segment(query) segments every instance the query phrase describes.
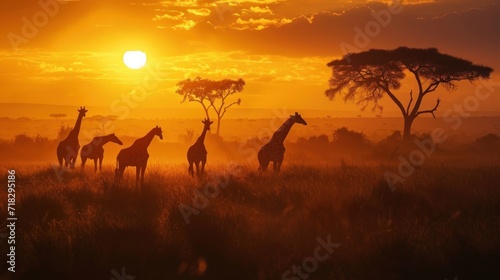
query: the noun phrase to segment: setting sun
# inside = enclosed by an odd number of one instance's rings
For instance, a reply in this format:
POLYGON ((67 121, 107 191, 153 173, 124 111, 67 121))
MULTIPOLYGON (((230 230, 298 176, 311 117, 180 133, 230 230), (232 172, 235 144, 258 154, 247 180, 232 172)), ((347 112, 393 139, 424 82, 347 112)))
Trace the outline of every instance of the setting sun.
POLYGON ((145 64, 147 60, 147 58, 146 54, 142 51, 128 51, 124 53, 123 57, 123 61, 125 65, 129 68, 133 69, 137 69, 142 68, 145 64))

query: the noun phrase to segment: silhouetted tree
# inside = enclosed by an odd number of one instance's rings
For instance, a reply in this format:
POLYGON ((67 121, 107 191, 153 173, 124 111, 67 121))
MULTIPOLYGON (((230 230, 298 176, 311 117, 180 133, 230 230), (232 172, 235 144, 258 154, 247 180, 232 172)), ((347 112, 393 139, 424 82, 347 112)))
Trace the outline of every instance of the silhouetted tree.
POLYGON ((66 138, 69 134, 72 129, 70 126, 66 125, 65 125, 61 123, 58 133, 58 137, 57 138, 58 140, 62 140, 66 138))
POLYGON ((352 131, 345 127, 341 127, 341 128, 335 130, 333 134, 333 137, 332 144, 339 147, 362 147, 368 144, 368 140, 366 138, 365 134, 361 132, 352 131))
POLYGON ((435 107, 425 110, 419 109, 425 96, 434 91, 441 85, 448 90, 456 88, 456 82, 463 80, 473 81, 480 78, 487 79, 494 69, 484 66, 476 65, 469 61, 441 53, 436 48, 422 49, 401 47, 393 50, 372 49, 368 51, 345 55, 343 58, 331 61, 328 65, 332 70, 332 76, 329 81, 330 87, 325 93, 331 101, 336 95, 341 95, 345 101, 352 101, 361 106, 363 111, 370 103, 373 103, 373 111, 382 109, 378 102, 386 93, 400 110, 404 118, 404 126, 403 139, 410 140, 412 123, 419 115, 428 113, 434 115, 441 101, 438 97, 435 107), (401 82, 406 76, 407 71, 413 76, 418 86, 417 95, 414 101, 413 91, 409 92, 410 100, 405 107, 394 91, 401 88, 401 82))
POLYGON ((60 124, 61 126, 62 124, 62 118, 66 117, 67 116, 66 114, 54 113, 55 114, 50 114, 49 116, 56 119, 60 124))
POLYGON ((67 114, 50 114, 49 116, 54 118, 59 119, 67 116, 65 115, 67 114))
POLYGON ((217 127, 216 134, 219 135, 220 127, 220 122, 226 113, 227 109, 236 104, 240 106, 241 98, 239 98, 235 101, 231 102, 227 100, 230 96, 234 94, 242 91, 245 84, 244 80, 240 79, 236 80, 225 79, 218 81, 213 81, 213 92, 210 96, 210 103, 217 115, 217 127))
POLYGON ((106 130, 106 127, 110 125, 110 123, 115 121, 117 120, 119 116, 115 115, 101 116, 103 115, 96 115, 91 117, 90 116, 89 120, 94 120, 98 122, 99 123, 98 126, 99 133, 102 135, 104 135, 108 134, 106 130))
POLYGON ((201 77, 198 77, 194 79, 187 79, 182 81, 177 84, 177 88, 176 93, 184 97, 181 102, 196 102, 201 104, 203 108, 207 118, 209 118, 209 114, 208 111, 211 106, 209 98, 212 91, 212 85, 210 80, 206 79, 202 79, 201 77))
POLYGON ((33 138, 25 134, 19 134, 14 137, 14 141, 13 141, 15 145, 25 145, 32 144, 36 141, 33 138))
POLYGON ((193 80, 191 79, 183 80, 177 84, 178 90, 175 92, 183 97, 182 102, 188 101, 189 102, 196 102, 201 104, 205 112, 207 118, 209 118, 209 109, 212 107, 217 116, 217 125, 216 134, 219 135, 220 129, 220 123, 227 111, 227 109, 236 104, 239 105, 241 101, 240 97, 235 101, 231 102, 227 99, 232 95, 242 91, 245 84, 243 79, 233 80, 229 79, 217 80, 203 79, 198 77, 193 80))
POLYGON ((476 139, 474 143, 477 147, 488 150, 493 150, 499 147, 500 147, 500 137, 494 133, 490 133, 482 137, 476 139))

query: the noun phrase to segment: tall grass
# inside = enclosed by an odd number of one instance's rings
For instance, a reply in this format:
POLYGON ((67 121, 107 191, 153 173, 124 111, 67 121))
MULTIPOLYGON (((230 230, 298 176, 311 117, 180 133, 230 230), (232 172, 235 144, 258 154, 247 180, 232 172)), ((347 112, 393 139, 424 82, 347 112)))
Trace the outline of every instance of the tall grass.
MULTIPOLYGON (((145 185, 140 189, 135 186, 135 171, 128 170, 122 183, 115 182, 113 170, 107 167, 102 173, 71 171, 60 182, 51 166, 19 168, 17 214, 18 218, 17 279, 111 279, 110 270, 120 271, 124 266, 127 273, 139 279, 281 279, 282 273, 312 254, 317 244, 316 238, 331 235, 333 241, 342 245, 307 279, 454 279, 498 279, 500 255, 500 171, 498 164, 471 166, 431 164, 423 166, 392 192, 384 179, 384 172, 393 166, 371 165, 289 165, 279 174, 257 172, 253 166, 239 166, 232 170, 222 165, 210 167, 206 176, 201 179, 189 177, 183 165, 165 166, 159 164, 148 167, 145 185), (190 216, 188 225, 178 208, 180 204, 194 206, 195 190, 203 191, 207 185, 228 182, 215 197, 209 199, 205 208, 190 216)), ((0 217, 5 220, 5 210, 0 217)), ((1 261, 5 263, 5 253, 1 261)))

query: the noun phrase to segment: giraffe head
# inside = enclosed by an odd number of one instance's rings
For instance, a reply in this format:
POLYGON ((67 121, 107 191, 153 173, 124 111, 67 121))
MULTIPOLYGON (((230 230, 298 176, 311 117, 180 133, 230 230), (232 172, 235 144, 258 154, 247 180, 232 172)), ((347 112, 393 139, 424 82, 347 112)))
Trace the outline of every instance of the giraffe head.
POLYGON ((204 125, 204 129, 208 131, 210 131, 210 125, 214 122, 209 120, 211 119, 204 118, 206 119, 202 120, 202 122, 204 125))
POLYGON ((79 115, 79 116, 84 117, 85 117, 87 112, 89 111, 84 108, 86 107, 80 107, 79 111, 78 109, 79 115))
POLYGON ((117 136, 116 138, 116 136, 114 133, 110 135, 110 141, 114 143, 116 143, 120 145, 123 145, 122 141, 119 140, 117 136))
POLYGON ((158 127, 158 124, 154 129, 153 127, 154 134, 158 136, 160 139, 161 141, 163 138, 162 131, 161 127, 158 127))
POLYGON ((290 115, 290 117, 295 123, 304 124, 302 125, 307 125, 306 121, 302 118, 300 114, 299 115, 296 111, 294 115, 290 115))

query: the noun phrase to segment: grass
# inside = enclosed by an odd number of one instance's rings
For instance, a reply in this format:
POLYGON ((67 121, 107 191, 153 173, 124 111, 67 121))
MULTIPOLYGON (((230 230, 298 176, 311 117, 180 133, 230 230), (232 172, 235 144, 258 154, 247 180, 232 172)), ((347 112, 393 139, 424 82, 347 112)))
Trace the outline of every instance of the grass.
MULTIPOLYGON (((330 234, 333 241, 341 244, 326 261, 321 262, 308 279, 463 279, 497 279, 500 275, 500 190, 498 186, 500 175, 498 164, 468 166, 426 163, 393 192, 384 180, 384 172, 393 166, 371 165, 287 165, 280 174, 258 173, 253 166, 209 166, 209 174, 201 180, 189 178, 184 166, 151 165, 146 172, 146 182, 140 192, 134 185, 134 172, 127 170, 124 182, 115 184, 113 170, 107 166, 101 175, 90 171, 65 173, 63 182, 59 180, 50 166, 18 166, 17 213, 18 218, 16 279, 112 279, 111 270, 121 271, 124 266, 128 274, 140 279, 282 279, 282 273, 312 256, 319 236, 324 239, 330 234), (179 209, 180 204, 195 207, 196 190, 203 192, 206 185, 224 185, 197 214, 190 215, 188 225, 179 209)), ((2 267, 2 277, 13 276, 2 267)), ((5 221, 7 211, 1 211, 1 218, 5 221)), ((6 208, 5 201, 0 201, 2 209, 6 208)), ((4 264, 6 256, 2 253, 1 260, 4 264)))

